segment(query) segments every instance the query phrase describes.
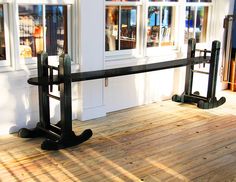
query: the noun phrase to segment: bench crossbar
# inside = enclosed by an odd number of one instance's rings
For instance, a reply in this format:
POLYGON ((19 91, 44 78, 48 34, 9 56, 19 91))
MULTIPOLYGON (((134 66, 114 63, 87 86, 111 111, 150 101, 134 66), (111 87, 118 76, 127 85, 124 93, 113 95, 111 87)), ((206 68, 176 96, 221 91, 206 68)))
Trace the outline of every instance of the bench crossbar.
MULTIPOLYGON (((86 72, 72 73, 71 76, 71 81, 74 82, 84 81, 98 79, 114 77, 142 73, 161 70, 174 68, 197 64, 205 63, 209 62, 210 58, 209 56, 205 58, 201 57, 187 58, 169 61, 143 65, 139 65, 120 68, 116 68, 104 70, 90 71, 86 72)), ((64 77, 60 78, 56 75, 54 75, 52 80, 49 78, 41 78, 37 77, 31 78, 28 81, 29 84, 34 85, 42 85, 59 84, 63 81, 64 77)))

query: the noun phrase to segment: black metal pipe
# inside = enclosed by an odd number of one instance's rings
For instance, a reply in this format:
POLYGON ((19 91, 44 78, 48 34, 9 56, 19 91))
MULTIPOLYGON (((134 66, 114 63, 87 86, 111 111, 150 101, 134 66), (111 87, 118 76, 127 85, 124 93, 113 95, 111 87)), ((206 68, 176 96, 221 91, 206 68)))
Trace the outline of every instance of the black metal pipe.
POLYGON ((59 68, 58 67, 49 65, 44 65, 45 67, 50 69, 57 70, 58 72, 59 68))
POLYGON ((43 127, 38 126, 36 127, 46 135, 43 136, 47 136, 45 137, 49 138, 53 140, 57 140, 61 139, 61 136, 58 134, 50 130, 46 129, 43 127))

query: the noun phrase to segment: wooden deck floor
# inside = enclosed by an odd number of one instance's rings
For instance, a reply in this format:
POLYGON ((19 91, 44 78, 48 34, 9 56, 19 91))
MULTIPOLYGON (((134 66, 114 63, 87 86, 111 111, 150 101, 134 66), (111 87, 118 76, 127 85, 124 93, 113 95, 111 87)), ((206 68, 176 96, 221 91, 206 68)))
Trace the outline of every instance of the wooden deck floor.
POLYGON ((106 118, 102 118, 86 122, 74 122, 74 128, 77 133, 87 128, 91 128, 94 133, 93 137, 85 143, 79 146, 63 150, 50 152, 41 150, 40 145, 43 139, 21 139, 14 135, 0 137, 0 181, 33 181, 37 182, 42 181, 89 181, 93 182, 102 181, 126 181, 145 181, 149 182, 156 181, 196 181, 200 182, 205 181, 219 182, 226 181, 236 181, 236 93, 224 92, 228 99, 227 103, 220 107, 212 110, 201 110, 192 105, 185 105, 166 101, 153 104, 120 111, 109 114, 106 118))

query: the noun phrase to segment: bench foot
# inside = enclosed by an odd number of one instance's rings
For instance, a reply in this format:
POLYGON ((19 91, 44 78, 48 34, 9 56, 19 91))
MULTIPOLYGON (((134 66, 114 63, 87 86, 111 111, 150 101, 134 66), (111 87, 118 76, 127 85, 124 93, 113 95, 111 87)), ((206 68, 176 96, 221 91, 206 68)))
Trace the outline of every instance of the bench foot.
POLYGON ((226 98, 225 97, 221 97, 218 101, 216 97, 209 99, 199 96, 200 94, 199 92, 195 92, 191 95, 184 95, 186 94, 178 95, 173 95, 172 97, 172 101, 176 102, 185 103, 196 103, 198 108, 205 109, 210 109, 218 107, 222 105, 226 102, 226 98))
POLYGON ((91 129, 87 129, 80 134, 82 135, 76 136, 73 131, 70 137, 65 138, 67 139, 62 139, 55 141, 50 139, 46 139, 41 145, 41 149, 46 150, 57 150, 78 145, 86 141, 90 138, 91 138, 93 134, 91 129))
POLYGON ((42 132, 37 128, 31 130, 26 128, 23 128, 18 131, 18 136, 22 138, 33 138, 40 137, 42 136, 42 132))
POLYGON ((172 96, 172 101, 177 102, 184 102, 184 97, 183 99, 182 95, 180 96, 176 94, 172 96))
POLYGON ((208 101, 205 101, 201 100, 197 103, 197 107, 203 109, 210 109, 218 107, 222 105, 226 102, 226 98, 224 97, 222 97, 218 100, 215 98, 208 101))

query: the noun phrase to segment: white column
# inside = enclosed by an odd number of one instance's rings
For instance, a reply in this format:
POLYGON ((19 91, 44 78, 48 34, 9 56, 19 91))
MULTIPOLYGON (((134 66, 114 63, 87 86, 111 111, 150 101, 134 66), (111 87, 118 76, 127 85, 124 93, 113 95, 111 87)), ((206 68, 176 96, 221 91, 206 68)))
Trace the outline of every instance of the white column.
MULTIPOLYGON (((104 69, 104 25, 105 27, 104 20, 104 0, 81 0, 79 6, 80 17, 79 28, 79 38, 80 44, 79 48, 80 66, 80 71, 85 72, 83 71, 88 71, 99 70, 104 69)), ((104 116, 106 115, 104 104, 104 79, 100 79, 98 80, 89 81, 81 82, 80 85, 81 107, 81 111, 79 119, 82 120, 86 120, 104 116)))

